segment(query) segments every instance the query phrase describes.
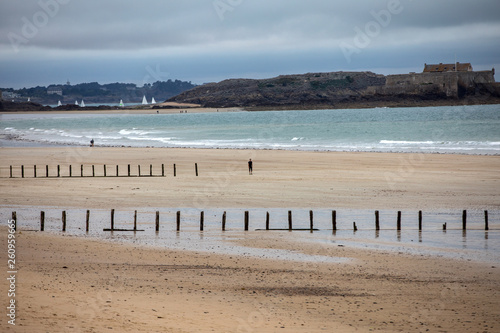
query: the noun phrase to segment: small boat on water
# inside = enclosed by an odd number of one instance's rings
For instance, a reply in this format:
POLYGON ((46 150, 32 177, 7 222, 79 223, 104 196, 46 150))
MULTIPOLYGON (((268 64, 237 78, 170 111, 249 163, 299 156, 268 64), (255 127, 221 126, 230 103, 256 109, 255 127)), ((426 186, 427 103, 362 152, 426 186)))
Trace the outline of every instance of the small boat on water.
POLYGON ((78 101, 76 99, 75 101, 75 105, 79 105, 78 101))
POLYGON ((151 103, 152 104, 156 104, 155 98, 153 96, 151 103))
POLYGON ((57 106, 62 106, 62 104, 60 100, 59 99, 57 106))
POLYGON ((119 106, 121 107, 125 107, 124 106, 123 100, 120 100, 119 106))
POLYGON ((143 97, 142 104, 144 105, 148 105, 148 103, 145 94, 143 97))
POLYGON ((85 102, 84 104, 83 98, 80 105, 80 107, 85 107, 85 102))

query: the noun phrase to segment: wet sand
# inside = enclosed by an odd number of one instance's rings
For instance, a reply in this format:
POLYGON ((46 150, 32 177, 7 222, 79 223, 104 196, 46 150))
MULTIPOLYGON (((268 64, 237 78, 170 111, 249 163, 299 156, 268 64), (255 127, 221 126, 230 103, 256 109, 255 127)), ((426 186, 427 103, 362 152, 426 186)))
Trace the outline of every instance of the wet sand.
MULTIPOLYGON (((265 236, 252 233, 237 242, 246 246, 287 250, 350 259, 340 263, 318 263, 275 260, 244 256, 182 251, 106 242, 67 235, 22 231, 17 236, 17 324, 14 329, 3 319, 0 324, 1 331, 24 332, 101 332, 113 330, 128 332, 367 332, 497 332, 500 326, 500 265, 390 252, 364 250, 339 244, 296 243, 290 238, 265 236)), ((20 177, 20 165, 26 165, 26 174, 32 174, 34 164, 39 165, 41 175, 48 164, 53 172, 59 163, 65 173, 70 163, 78 175, 82 163, 88 173, 92 164, 101 167, 106 163, 112 175, 117 163, 125 175, 128 164, 141 165, 145 173, 149 173, 149 165, 153 163, 156 175, 162 162, 167 168, 167 177, 146 177, 0 178, 1 206, 42 206, 88 208, 192 207, 276 208, 321 207, 367 209, 498 209, 500 192, 500 158, 496 156, 298 152, 282 151, 104 148, 4 148, 0 149, 0 176, 8 177, 9 165, 16 166, 14 176, 20 177), (246 162, 251 158, 254 162, 254 174, 249 176, 246 162), (198 163, 199 176, 194 175, 194 163, 198 163), (172 163, 176 163, 177 176, 173 177, 172 163)), ((5 221, 2 221, 0 247, 7 249, 5 221)), ((3 278, 0 288, 5 292, 9 286, 3 278)), ((1 260, 7 263, 7 252, 2 250, 1 260)))

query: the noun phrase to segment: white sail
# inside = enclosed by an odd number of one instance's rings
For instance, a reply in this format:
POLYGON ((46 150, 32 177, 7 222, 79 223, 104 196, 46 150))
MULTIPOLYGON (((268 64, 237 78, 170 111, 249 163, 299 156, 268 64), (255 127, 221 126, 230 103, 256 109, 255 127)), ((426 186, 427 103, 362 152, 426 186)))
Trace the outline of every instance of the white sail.
POLYGON ((27 102, 30 102, 30 98, 29 96, 27 102))
POLYGON ((85 104, 82 98, 82 103, 81 101, 80 107, 85 107, 85 104))
POLYGON ((119 106, 121 107, 125 107, 124 106, 123 100, 120 100, 119 106))
POLYGON ((153 96, 151 103, 152 104, 156 104, 156 102, 153 96))
POLYGON ((145 94, 143 97, 142 103, 143 105, 147 105, 148 104, 145 94))
POLYGON ((76 99, 75 104, 75 105, 79 105, 78 101, 76 99))
POLYGON ((59 100, 57 105, 60 106, 62 106, 62 104, 60 100, 59 100))

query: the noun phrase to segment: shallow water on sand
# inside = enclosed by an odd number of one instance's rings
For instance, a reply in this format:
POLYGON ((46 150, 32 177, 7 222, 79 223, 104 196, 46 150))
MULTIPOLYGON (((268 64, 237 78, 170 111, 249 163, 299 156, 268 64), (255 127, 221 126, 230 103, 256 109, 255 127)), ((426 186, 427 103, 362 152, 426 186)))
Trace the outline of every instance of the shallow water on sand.
MULTIPOLYGON (((345 262, 345 258, 305 254, 298 250, 266 249, 239 245, 240 241, 267 239, 271 243, 277 239, 295 244, 314 243, 328 248, 341 246, 381 250, 420 255, 438 256, 500 264, 500 211, 489 211, 489 230, 485 232, 484 211, 473 210, 467 211, 467 231, 462 231, 462 211, 423 212, 423 231, 418 231, 418 211, 403 211, 401 219, 402 229, 396 230, 397 211, 391 210, 380 210, 380 231, 375 230, 374 211, 345 209, 336 212, 338 230, 332 231, 332 209, 317 209, 313 211, 314 231, 310 231, 310 210, 296 209, 292 211, 293 232, 288 231, 288 209, 249 209, 249 231, 244 232, 244 209, 226 209, 226 232, 221 231, 223 209, 208 209, 204 211, 204 230, 200 231, 200 210, 187 208, 137 208, 137 229, 142 231, 102 231, 110 226, 111 215, 109 210, 91 210, 89 232, 86 232, 86 209, 68 209, 66 235, 101 239, 108 241, 130 243, 181 250, 252 256, 262 258, 311 262, 345 262), (181 231, 176 231, 176 211, 181 211, 181 231), (160 212, 160 232, 155 231, 156 210, 160 212), (266 231, 266 215, 269 211, 270 230, 266 231), (445 232, 442 227, 445 222, 448 226, 445 232), (356 221, 357 231, 352 230, 356 221)), ((19 232, 40 230, 40 211, 45 211, 45 232, 60 234, 62 229, 61 217, 63 209, 55 207, 21 207, 0 207, 0 225, 6 225, 14 210, 17 214, 19 232)), ((115 210, 114 228, 133 229, 134 210, 115 210)))

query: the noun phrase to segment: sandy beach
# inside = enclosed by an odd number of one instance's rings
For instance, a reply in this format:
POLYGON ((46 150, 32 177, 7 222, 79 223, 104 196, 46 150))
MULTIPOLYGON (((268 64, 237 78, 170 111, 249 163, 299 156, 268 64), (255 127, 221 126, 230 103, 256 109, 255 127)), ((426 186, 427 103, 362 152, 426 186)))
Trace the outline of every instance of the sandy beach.
MULTIPOLYGON (((29 231, 22 231, 16 235, 17 275, 17 319, 15 328, 4 318, 0 324, 2 331, 19 332, 226 332, 497 332, 500 326, 500 265, 392 252, 357 249, 337 243, 329 246, 297 242, 289 238, 253 232, 234 242, 253 247, 292 250, 302 253, 347 258, 346 263, 310 263, 198 252, 188 252, 109 242, 73 236, 29 231)), ((159 207, 224 208, 290 208, 421 209, 430 210, 453 209, 498 209, 500 205, 500 156, 308 152, 258 150, 214 150, 143 148, 64 147, 60 148, 0 148, 1 206, 43 206, 94 209, 159 207), (125 177, 129 163, 134 174, 139 164, 147 175, 151 163, 155 175, 161 173, 161 164, 165 165, 166 177, 125 177), (82 163, 87 176, 94 164, 97 177, 66 177, 70 163, 78 176, 82 163), (51 175, 55 175, 57 165, 61 165, 61 177, 44 178, 45 166, 49 164, 51 175), (102 177, 104 163, 113 176, 118 164, 121 177, 102 177), (254 174, 248 175, 247 162, 250 157, 254 162, 254 174), (33 178, 33 165, 37 165, 39 178, 33 178), (20 166, 25 164, 25 178, 21 178, 20 166), (14 178, 8 178, 11 164, 14 178), (195 176, 195 162, 200 175, 195 176), (172 175, 176 163, 176 178, 172 175)), ((2 248, 7 249, 7 228, 2 220, 2 248)), ((8 281, 3 278, 0 288, 5 292, 9 289, 8 281)), ((2 261, 7 262, 7 252, 2 250, 2 261)))

